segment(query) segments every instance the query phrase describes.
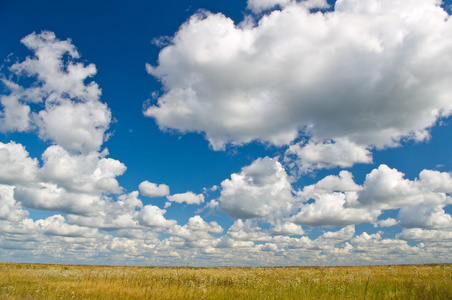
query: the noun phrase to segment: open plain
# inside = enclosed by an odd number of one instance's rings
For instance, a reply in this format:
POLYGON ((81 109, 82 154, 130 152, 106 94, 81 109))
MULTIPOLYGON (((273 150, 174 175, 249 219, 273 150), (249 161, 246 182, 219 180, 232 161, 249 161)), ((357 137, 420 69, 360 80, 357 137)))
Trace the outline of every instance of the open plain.
POLYGON ((355 266, 351 267, 170 267, 126 267, 104 266, 66 265, 0 263, 0 299, 452 299, 452 264, 428 265, 355 266))

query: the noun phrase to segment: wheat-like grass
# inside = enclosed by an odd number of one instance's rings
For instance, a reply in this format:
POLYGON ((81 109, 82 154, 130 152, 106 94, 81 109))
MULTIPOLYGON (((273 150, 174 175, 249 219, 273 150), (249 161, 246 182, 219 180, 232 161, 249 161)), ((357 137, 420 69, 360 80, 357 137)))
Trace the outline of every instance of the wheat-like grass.
POLYGON ((370 266, 362 267, 259 267, 255 268, 213 267, 204 268, 188 267, 122 267, 28 264, 0 263, 0 299, 452 299, 452 264, 436 265, 370 266))

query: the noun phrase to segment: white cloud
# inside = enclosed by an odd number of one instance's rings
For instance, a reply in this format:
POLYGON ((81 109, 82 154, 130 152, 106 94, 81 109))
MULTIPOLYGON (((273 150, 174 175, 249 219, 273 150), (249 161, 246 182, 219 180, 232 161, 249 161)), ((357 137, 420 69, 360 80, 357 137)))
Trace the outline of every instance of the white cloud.
POLYGON ((263 251, 276 252, 278 249, 277 245, 272 243, 267 243, 264 245, 262 245, 261 250, 263 251))
POLYGON ((67 224, 65 218, 60 215, 55 215, 48 218, 39 220, 35 222, 37 227, 41 229, 44 234, 49 235, 59 236, 76 237, 94 237, 99 236, 97 229, 83 227, 76 225, 71 225, 67 224))
POLYGON ((40 183, 32 187, 27 187, 19 186, 14 189, 14 198, 18 201, 25 207, 33 209, 62 212, 64 213, 79 214, 88 216, 97 214, 104 209, 104 203, 106 202, 96 195, 68 192, 54 184, 50 183, 40 183))
POLYGON ((29 157, 29 153, 25 149, 23 145, 12 142, 5 144, 0 142, 0 183, 5 184, 13 185, 21 183, 22 184, 26 184, 35 181, 38 168, 38 161, 29 157))
POLYGON ((403 229, 403 231, 397 235, 397 238, 410 241, 410 240, 425 241, 436 242, 440 242, 446 240, 452 240, 452 231, 436 230, 427 230, 419 228, 412 228, 408 229, 403 229))
POLYGON ((169 195, 170 191, 169 187, 167 185, 163 184, 158 184, 152 183, 148 181, 144 181, 139 184, 139 189, 141 194, 148 197, 161 197, 169 195))
POLYGON ((228 229, 227 236, 233 240, 246 241, 268 241, 272 239, 270 235, 259 227, 255 221, 251 220, 247 220, 244 222, 240 219, 235 221, 233 225, 228 229))
POLYGON ((343 168, 347 168, 352 166, 356 163, 372 163, 372 156, 370 151, 364 146, 359 146, 345 139, 339 139, 335 141, 314 142, 311 140, 306 144, 302 142, 291 145, 285 153, 286 157, 285 160, 290 161, 291 155, 295 156, 295 161, 301 173, 306 173, 316 169, 340 167, 343 168))
POLYGON ((375 221, 381 212, 379 210, 375 210, 362 208, 354 208, 346 207, 347 203, 354 202, 356 197, 356 193, 330 193, 326 194, 321 194, 314 196, 316 202, 303 205, 299 213, 293 216, 291 220, 293 223, 314 226, 341 226, 362 223, 375 221))
POLYGON ((441 4, 441 1, 435 0, 430 0, 398 1, 396 2, 388 0, 371 1, 347 0, 338 0, 335 4, 335 10, 341 12, 363 15, 371 15, 400 14, 404 17, 414 16, 418 15, 420 17, 424 10, 436 12, 433 8, 437 5, 441 4))
POLYGON ((401 227, 408 228, 436 229, 452 229, 452 216, 444 211, 444 205, 440 206, 434 205, 424 205, 420 205, 401 208, 398 215, 398 220, 401 227))
MULTIPOLYGON (((223 228, 215 222, 206 223, 200 216, 196 215, 196 216, 190 218, 187 224, 183 226, 176 225, 169 229, 167 232, 176 237, 179 237, 185 240, 192 242, 203 240, 212 240, 215 238, 210 234, 218 234, 223 232, 223 228)), ((190 245, 200 245, 195 243, 190 245)))
POLYGON ((96 83, 92 82, 87 85, 83 84, 85 79, 96 74, 96 68, 93 63, 85 67, 82 63, 74 63, 73 59, 78 59, 80 56, 75 46, 72 44, 70 39, 64 41, 58 40, 53 32, 44 31, 39 34, 33 33, 23 38, 21 41, 26 47, 34 52, 35 57, 31 58, 29 57, 21 63, 14 64, 10 69, 16 73, 24 73, 29 76, 37 76, 39 81, 43 83, 43 90, 56 93, 58 95, 67 94, 71 98, 80 98, 80 100, 97 100, 100 95, 100 91, 96 83), (62 57, 67 54, 69 57, 65 65, 62 57))
POLYGON ((116 177, 121 175, 125 172, 126 168, 124 164, 116 160, 104 157, 109 153, 105 149, 102 153, 92 152, 86 154, 76 155, 70 153, 60 146, 49 146, 42 155, 43 165, 39 172, 43 180, 55 183, 67 190, 73 192, 79 192, 92 194, 111 193, 121 193, 122 189, 116 179, 116 177))
POLYGON ((167 211, 161 209, 156 206, 151 205, 147 205, 142 208, 142 209, 138 217, 140 224, 144 225, 145 226, 157 227, 168 228, 174 226, 177 222, 174 220, 167 220, 164 216, 165 212, 167 211))
POLYGON ((420 184, 422 188, 430 190, 434 192, 445 193, 452 193, 452 177, 450 173, 431 170, 424 170, 419 173, 420 184))
POLYGON ((325 232, 320 238, 319 236, 319 240, 334 240, 341 241, 350 240, 355 234, 355 226, 353 225, 349 225, 337 231, 333 232, 325 232))
POLYGON ((42 140, 51 140, 55 142, 66 149, 83 153, 98 150, 104 141, 104 133, 108 128, 110 123, 111 117, 110 111, 106 105, 100 102, 96 101, 78 103, 68 100, 64 100, 57 103, 47 104, 46 110, 41 110, 36 117, 36 124, 39 129, 39 135, 42 140))
POLYGON ((301 226, 290 222, 280 222, 280 221, 271 227, 270 232, 273 235, 281 235, 285 236, 296 235, 300 235, 304 234, 304 232, 301 226))
POLYGON ((297 224, 304 224, 314 226, 341 226, 366 222, 372 222, 380 215, 381 211, 372 208, 352 207, 357 199, 357 192, 363 188, 356 184, 351 173, 347 171, 340 171, 339 176, 331 175, 327 176, 313 185, 305 186, 302 191, 297 192, 298 199, 306 203, 300 205, 298 213, 291 217, 291 221, 297 224), (311 204, 310 200, 315 200, 311 204))
POLYGON ((109 126, 111 119, 111 114, 108 106, 98 101, 101 91, 95 82, 84 83, 86 79, 96 74, 96 67, 92 64, 86 65, 74 61, 80 57, 70 40, 63 41, 58 40, 53 32, 45 31, 39 34, 33 33, 22 39, 22 43, 28 48, 34 52, 35 57, 28 57, 22 62, 15 63, 9 70, 19 76, 25 75, 36 79, 35 85, 27 88, 22 87, 8 80, 3 79, 4 84, 12 92, 8 95, 1 97, 0 101, 4 107, 0 114, 0 131, 25 131, 37 127, 40 139, 52 141, 70 151, 83 152, 98 151, 106 138, 105 133, 109 126), (45 108, 37 112, 32 111, 28 103, 30 102, 39 104, 45 108))
POLYGON ((397 225, 399 223, 396 219, 392 218, 386 218, 388 219, 380 220, 374 223, 374 227, 389 227, 397 225))
POLYGON ((259 12, 270 9, 278 5, 282 7, 286 6, 287 5, 292 1, 290 0, 248 0, 247 3, 247 7, 255 12, 259 12))
POLYGON ((221 184, 222 189, 220 198, 218 199, 221 209, 234 218, 247 218, 264 217, 283 209, 291 209, 291 202, 294 201, 290 179, 281 164, 275 159, 266 157, 257 159, 250 165, 243 168, 239 174, 235 173, 231 175, 231 179, 224 180, 221 184))
POLYGON ((306 197, 311 197, 317 194, 322 194, 334 192, 356 192, 362 190, 363 188, 354 182, 352 173, 344 170, 339 173, 338 177, 334 175, 329 175, 312 185, 306 186, 304 187, 302 192, 297 194, 306 197))
MULTIPOLYGON (((362 205, 379 209, 395 209, 406 206, 414 206, 422 203, 427 204, 441 204, 449 202, 450 198, 443 193, 437 193, 421 188, 423 184, 416 181, 412 181, 403 178, 404 174, 385 165, 380 165, 378 169, 374 169, 371 173, 367 174, 363 190, 358 192, 358 203, 362 205)), ((423 182, 424 187, 430 185, 423 182)))
POLYGON ((254 10, 268 9, 278 4, 284 8, 262 16, 254 27, 247 22, 237 25, 222 14, 198 14, 182 25, 170 44, 160 52, 157 66, 147 66, 148 71, 163 83, 165 91, 156 104, 145 108, 145 115, 155 118, 161 129, 170 128, 186 132, 203 132, 214 149, 222 149, 228 144, 240 145, 255 140, 287 146, 301 134, 311 139, 302 151, 305 167, 314 168, 351 165, 357 162, 371 163, 369 149, 395 146, 403 139, 423 140, 429 137, 428 129, 441 117, 450 115, 452 90, 450 84, 452 63, 451 22, 437 0, 421 1, 402 0, 396 3, 386 0, 369 1, 347 0, 337 2, 335 12, 310 14, 303 2, 272 1, 251 1, 247 4, 254 10), (339 151, 334 157, 327 155, 332 147, 339 151), (314 149, 321 150, 317 156, 307 155, 314 149))
POLYGON ((15 201, 14 196, 14 187, 10 186, 2 185, 0 183, 0 220, 6 220, 14 222, 20 221, 24 219, 28 216, 28 211, 22 209, 20 204, 15 201))
POLYGON ((168 195, 167 198, 169 201, 179 203, 195 204, 199 204, 204 202, 204 195, 202 194, 194 194, 193 192, 189 191, 189 192, 171 195, 168 195))
POLYGON ((139 191, 134 191, 128 194, 123 194, 118 196, 116 201, 110 201, 113 199, 101 198, 99 202, 93 204, 91 214, 81 214, 76 212, 72 212, 68 216, 68 222, 74 224, 82 226, 102 229, 110 231, 126 229, 143 229, 144 227, 140 225, 141 221, 141 217, 143 214, 143 204, 139 198, 138 200, 139 191))
POLYGON ((2 80, 5 86, 11 90, 11 95, 0 95, 0 102, 3 107, 3 111, 0 111, 0 131, 5 132, 18 131, 20 132, 28 130, 31 128, 31 124, 30 115, 31 110, 29 106, 19 100, 24 98, 24 93, 22 89, 17 85, 11 82, 4 80, 2 80))

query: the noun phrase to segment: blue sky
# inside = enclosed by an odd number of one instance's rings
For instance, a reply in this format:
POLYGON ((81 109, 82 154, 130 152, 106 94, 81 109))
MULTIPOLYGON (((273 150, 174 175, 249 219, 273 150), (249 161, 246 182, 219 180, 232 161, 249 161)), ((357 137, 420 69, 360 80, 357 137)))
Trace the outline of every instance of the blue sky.
POLYGON ((174 1, 23 1, 0 2, 0 66, 0 259, 4 261, 91 264, 147 265, 347 265, 450 262, 449 254, 452 243, 452 183, 451 134, 452 24, 449 17, 451 3, 428 0, 327 1, 322 0, 174 1))

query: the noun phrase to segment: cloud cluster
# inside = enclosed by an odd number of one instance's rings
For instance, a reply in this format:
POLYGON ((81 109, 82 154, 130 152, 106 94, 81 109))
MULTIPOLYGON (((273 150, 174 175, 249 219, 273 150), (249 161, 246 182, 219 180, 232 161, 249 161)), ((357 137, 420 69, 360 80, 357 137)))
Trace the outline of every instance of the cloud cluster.
POLYGON ((27 76, 36 78, 36 82, 32 86, 26 87, 21 86, 5 78, 2 78, 3 83, 10 91, 10 95, 1 95, 0 100, 3 107, 0 113, 0 132, 37 130, 41 139, 50 141, 61 146, 69 151, 82 152, 98 151, 106 138, 105 133, 109 126, 111 119, 111 113, 107 105, 99 101, 101 91, 95 82, 85 83, 88 78, 96 74, 96 67, 92 64, 86 66, 82 63, 74 61, 80 57, 77 50, 70 40, 62 41, 56 38, 53 32, 45 31, 39 34, 33 33, 22 39, 22 43, 29 49, 34 52, 35 57, 28 57, 22 62, 14 64, 8 69, 17 76, 27 76), (30 108, 30 104, 41 104, 42 110, 34 111, 30 108))
POLYGON ((294 199, 292 193, 292 187, 289 177, 280 163, 275 159, 266 157, 255 161, 250 165, 243 168, 239 174, 232 174, 230 179, 224 180, 221 184, 221 194, 219 201, 221 209, 234 218, 244 218, 265 217, 280 210, 291 209, 291 204, 294 199))
POLYGON ((163 184, 157 184, 147 181, 143 181, 139 186, 140 193, 145 196, 150 197, 161 197, 169 195, 170 191, 169 187, 167 185, 163 184))
POLYGON ((185 132, 203 132, 214 149, 222 149, 228 144, 239 145, 256 140, 277 145, 292 145, 287 155, 295 155, 302 172, 318 168, 348 167, 356 163, 371 163, 373 158, 368 149, 397 146, 403 139, 426 140, 429 136, 429 129, 438 119, 450 115, 452 90, 450 86, 452 64, 451 27, 450 18, 436 0, 420 1, 403 0, 396 3, 386 0, 373 1, 341 0, 336 2, 334 10, 323 13, 310 13, 310 7, 326 8, 326 1, 249 1, 247 6, 256 13, 277 6, 282 8, 254 17, 256 22, 245 21, 237 25, 223 14, 200 13, 191 17, 172 38, 172 44, 162 49, 156 66, 147 65, 148 72, 160 80, 165 88, 157 103, 146 108, 144 114, 155 119, 162 129, 170 128, 185 132), (307 138, 308 142, 295 143, 300 135, 307 138))
POLYGON ((347 171, 341 171, 338 176, 330 175, 311 185, 306 186, 301 190, 296 191, 291 184, 291 179, 277 160, 266 158, 255 160, 251 165, 244 167, 240 173, 231 174, 231 179, 224 180, 221 185, 221 194, 218 200, 219 208, 233 218, 246 219, 257 219, 273 224, 275 232, 288 230, 297 224, 313 226, 343 226, 364 223, 371 223, 383 227, 398 225, 404 228, 443 229, 452 229, 450 216, 443 208, 452 203, 452 199, 449 194, 452 187, 450 183, 451 177, 450 173, 427 170, 423 170, 419 175, 419 179, 413 180, 405 179, 404 174, 385 165, 381 165, 367 175, 363 185, 359 185, 354 181, 351 173, 347 171), (397 219, 377 220, 384 210, 400 210, 397 219), (282 221, 289 223, 283 225, 282 221))
MULTIPOLYGON (((139 229, 149 230, 173 227, 178 222, 164 218, 165 211, 151 205, 144 206, 137 191, 126 194, 116 178, 126 172, 126 166, 119 161, 108 157, 108 149, 100 149, 107 136, 106 131, 110 126, 111 116, 108 106, 100 101, 101 90, 94 81, 84 83, 97 72, 93 64, 86 65, 77 61, 79 54, 70 40, 61 41, 51 32, 45 31, 39 34, 33 33, 22 39, 22 43, 35 54, 31 57, 27 57, 24 61, 14 63, 8 70, 18 77, 31 77, 34 81, 25 87, 13 82, 14 76, 7 78, 2 75, 2 80, 10 94, 0 96, 2 107, 0 114, 0 131, 31 131, 36 133, 41 139, 52 143, 42 154, 40 160, 31 157, 23 145, 14 142, 0 143, 0 219, 39 227, 44 235, 65 236, 91 236, 100 229, 105 230, 139 229), (28 218, 27 208, 62 213, 67 216, 58 215, 34 222, 28 218)), ((156 191, 152 191, 153 186, 146 182, 140 187, 146 195, 167 193, 170 189, 165 185, 158 186, 156 191)))
POLYGON ((117 179, 127 170, 124 164, 112 158, 102 146, 107 137, 112 115, 107 105, 100 101, 101 89, 90 78, 96 74, 96 66, 79 62, 80 55, 70 40, 59 40, 50 32, 28 34, 21 42, 35 54, 9 67, 12 76, 0 77, 8 93, 0 96, 0 132, 33 132, 50 145, 39 158, 31 157, 24 145, 14 142, 0 143, 0 256, 15 260, 19 254, 30 258, 81 262, 179 264, 189 261, 195 264, 240 265, 267 264, 352 264, 447 261, 451 244, 452 218, 450 214, 452 177, 450 173, 424 169, 416 179, 407 179, 403 173, 384 164, 374 168, 360 185, 355 181, 352 172, 343 170, 306 186, 298 176, 325 168, 348 168, 357 163, 372 163, 372 150, 399 145, 404 139, 424 140, 429 137, 428 129, 451 112, 451 40, 450 19, 435 0, 370 1, 338 0, 333 11, 311 12, 329 8, 325 0, 248 0, 249 15, 240 25, 221 14, 202 12, 191 17, 173 37, 170 45, 161 50, 157 66, 147 65, 147 71, 161 81, 164 91, 155 104, 145 108, 145 115, 155 118, 161 128, 204 133, 214 150, 224 149, 228 144, 241 145, 256 140, 282 147, 283 156, 258 158, 210 190, 216 197, 190 191, 171 194, 169 185, 142 181, 136 191, 126 192, 117 179), (184 225, 166 217, 167 209, 172 206, 200 205, 198 211, 184 225), (150 198, 166 197, 165 208, 142 202, 139 195, 150 198), (30 219, 28 209, 44 210, 55 214, 38 220, 30 219), (25 87, 12 80, 23 75, 35 80, 25 87), (360 233, 355 224, 370 223, 376 228, 360 233), (402 230, 398 235, 377 230, 398 225, 402 230), (292 168, 298 169, 297 176, 290 176, 292 168), (217 213, 222 215, 214 222, 217 213))

